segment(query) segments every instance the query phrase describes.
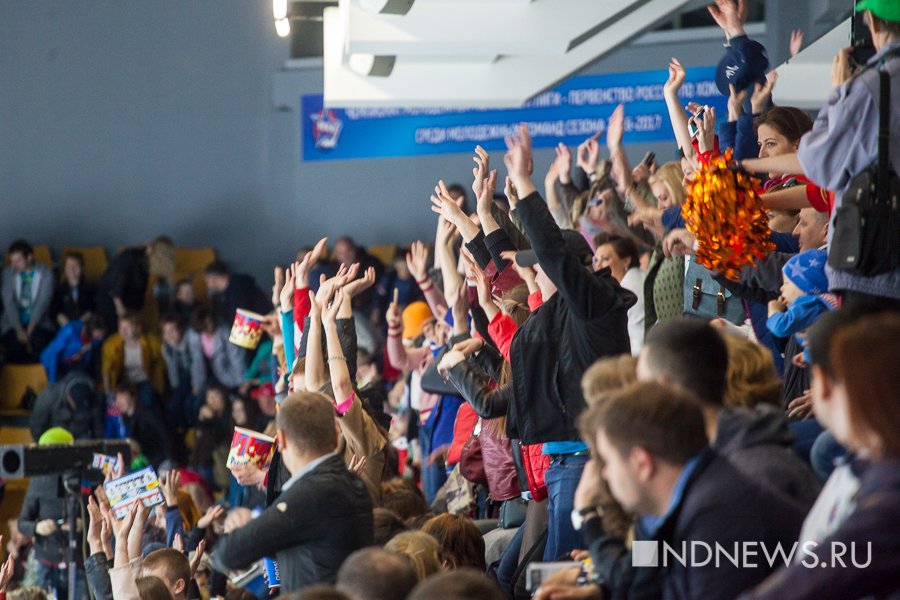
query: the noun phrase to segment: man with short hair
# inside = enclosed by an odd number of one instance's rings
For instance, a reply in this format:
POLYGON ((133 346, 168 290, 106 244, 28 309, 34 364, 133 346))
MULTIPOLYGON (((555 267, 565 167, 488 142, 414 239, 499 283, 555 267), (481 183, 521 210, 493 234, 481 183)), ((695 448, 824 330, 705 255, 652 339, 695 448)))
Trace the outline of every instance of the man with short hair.
POLYGON ((21 363, 36 362, 41 352, 53 338, 53 324, 49 316, 49 310, 52 304, 54 289, 54 278, 49 268, 35 261, 31 245, 24 240, 17 240, 10 245, 8 252, 10 264, 2 270, 2 299, 3 311, 0 317, 0 341, 6 350, 8 362, 21 363))
POLYGON ((637 363, 637 376, 640 381, 653 381, 674 387, 697 396, 701 402, 708 437, 713 448, 731 461, 742 474, 792 499, 806 510, 812 505, 820 489, 820 483, 808 466, 794 453, 792 446, 794 439, 780 410, 769 407, 743 408, 724 406, 729 352, 720 333, 704 320, 683 318, 660 324, 648 334, 637 363))
POLYGON ((136 441, 149 462, 156 468, 164 461, 172 456, 168 431, 156 411, 139 402, 135 386, 130 384, 120 384, 115 390, 115 406, 121 414, 121 419, 128 437, 136 441))
POLYGON ((356 600, 404 600, 418 582, 416 573, 408 557, 380 548, 373 547, 356 551, 347 558, 341 566, 337 574, 336 588, 356 600))
POLYGON ((779 544, 787 553, 796 539, 803 517, 802 511, 786 499, 767 490, 743 476, 732 464, 708 447, 704 414, 693 395, 658 383, 639 382, 611 394, 588 411, 579 421, 585 438, 592 441, 601 466, 592 464, 589 468, 600 468, 613 496, 628 513, 637 515, 634 551, 623 559, 624 542, 603 533, 597 510, 589 506, 577 506, 600 580, 618 597, 627 591, 646 597, 646 593, 664 598, 731 598, 763 580, 775 567, 763 559, 763 552, 774 553, 779 544), (639 566, 648 556, 643 552, 648 546, 657 552, 655 565, 639 566), (682 564, 672 553, 702 562, 710 552, 713 560, 702 564, 682 564), (739 566, 724 558, 715 558, 720 548, 736 559, 739 566), (745 547, 756 553, 748 559, 745 547))
POLYGON ((261 314, 266 314, 272 310, 272 303, 265 293, 259 288, 253 278, 245 274, 232 273, 224 262, 217 260, 204 267, 204 278, 208 295, 214 310, 216 325, 231 325, 234 321, 236 310, 240 308, 261 314))
POLYGON ((162 548, 149 553, 143 561, 142 567, 144 576, 155 576, 161 579, 172 594, 174 600, 187 600, 187 592, 191 578, 191 568, 187 557, 181 552, 172 548, 162 548))
POLYGON ((212 557, 214 567, 221 571, 245 568, 264 557, 277 559, 282 582, 282 591, 287 592, 316 583, 332 583, 335 579, 340 565, 354 551, 371 545, 373 540, 372 500, 363 481, 348 469, 340 456, 335 453, 337 445, 336 415, 332 402, 322 394, 304 392, 290 395, 281 405, 276 417, 277 435, 281 459, 292 477, 282 485, 280 494, 260 516, 220 540, 212 557))

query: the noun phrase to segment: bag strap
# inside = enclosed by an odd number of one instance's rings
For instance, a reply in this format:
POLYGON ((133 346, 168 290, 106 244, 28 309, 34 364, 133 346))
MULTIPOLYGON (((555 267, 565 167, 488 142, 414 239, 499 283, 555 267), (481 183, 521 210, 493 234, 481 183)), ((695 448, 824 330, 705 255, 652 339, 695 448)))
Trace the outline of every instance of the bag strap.
POLYGON ((889 161, 890 97, 890 77, 886 70, 878 69, 880 94, 879 117, 878 149, 877 170, 876 174, 877 182, 877 200, 880 205, 887 205, 889 201, 889 190, 890 172, 889 161))

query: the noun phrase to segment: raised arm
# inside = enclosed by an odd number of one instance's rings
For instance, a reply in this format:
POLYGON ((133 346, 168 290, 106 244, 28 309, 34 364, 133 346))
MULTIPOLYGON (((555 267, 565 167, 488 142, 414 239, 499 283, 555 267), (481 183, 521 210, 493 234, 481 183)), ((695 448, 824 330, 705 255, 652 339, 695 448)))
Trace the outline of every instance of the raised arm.
POLYGON ((678 94, 686 78, 686 71, 678 59, 673 57, 668 67, 669 75, 668 79, 664 85, 663 92, 671 123, 678 146, 686 155, 691 151, 691 139, 687 125, 688 121, 687 116, 680 102, 678 94))

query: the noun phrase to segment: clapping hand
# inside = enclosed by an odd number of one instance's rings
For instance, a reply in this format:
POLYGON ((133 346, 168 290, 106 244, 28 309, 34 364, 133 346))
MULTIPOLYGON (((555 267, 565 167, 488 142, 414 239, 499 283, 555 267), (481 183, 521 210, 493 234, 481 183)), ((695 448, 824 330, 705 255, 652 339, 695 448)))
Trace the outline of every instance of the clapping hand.
POLYGON ((602 132, 598 132, 580 144, 577 149, 576 156, 576 163, 585 173, 590 174, 594 172, 599 162, 599 147, 598 140, 602 132))

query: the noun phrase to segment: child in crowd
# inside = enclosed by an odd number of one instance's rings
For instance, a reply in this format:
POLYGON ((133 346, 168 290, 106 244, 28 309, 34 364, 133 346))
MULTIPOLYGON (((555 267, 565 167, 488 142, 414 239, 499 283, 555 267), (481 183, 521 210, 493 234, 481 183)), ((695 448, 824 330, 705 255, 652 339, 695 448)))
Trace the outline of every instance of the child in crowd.
POLYGON ((802 333, 824 313, 837 308, 837 300, 835 296, 827 293, 828 281, 825 272, 825 264, 827 260, 827 251, 817 249, 800 253, 789 259, 782 269, 783 281, 781 298, 769 302, 767 326, 775 337, 785 338, 802 333))

